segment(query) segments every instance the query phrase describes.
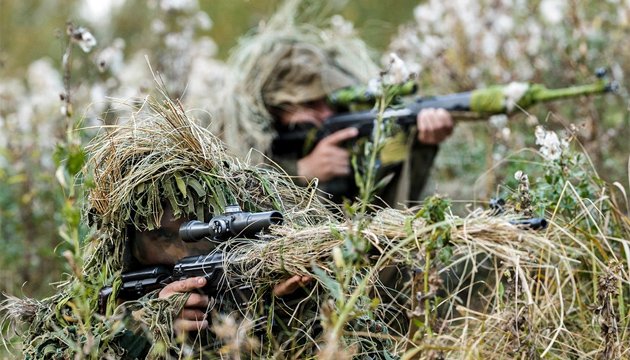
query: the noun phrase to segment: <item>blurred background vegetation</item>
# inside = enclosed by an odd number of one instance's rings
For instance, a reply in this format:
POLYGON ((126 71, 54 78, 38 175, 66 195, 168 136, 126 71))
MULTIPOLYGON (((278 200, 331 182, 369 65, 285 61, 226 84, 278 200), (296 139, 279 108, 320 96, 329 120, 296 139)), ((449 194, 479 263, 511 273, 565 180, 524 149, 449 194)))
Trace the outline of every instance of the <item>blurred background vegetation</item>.
MULTIPOLYGON (((133 1, 109 0, 105 1, 39 0, 1 0, 0 5, 0 32, 1 70, 4 75, 15 74, 25 70, 31 61, 44 57, 50 57, 59 65, 64 48, 60 36, 65 30, 65 21, 74 21, 78 24, 89 26, 100 43, 106 43, 116 37, 123 37, 127 43, 126 52, 130 53, 147 45, 146 41, 151 39, 151 29, 150 25, 153 20, 150 1, 133 1), (100 15, 96 17, 91 15, 97 11, 100 15), (110 3, 116 5, 112 8, 107 7, 110 3)), ((218 46, 217 58, 225 58, 239 37, 263 20, 280 4, 281 0, 234 0, 232 1, 199 1, 199 8, 210 16, 212 23, 211 29, 197 31, 197 36, 207 35, 212 37, 218 46)), ((384 50, 400 24, 413 20, 413 8, 418 4, 417 0, 397 0, 395 7, 386 2, 371 0, 349 2, 340 12, 358 28, 366 41, 376 49, 384 50)), ((331 6, 340 7, 345 1, 330 1, 331 6)))
MULTIPOLYGON (((0 292, 42 297, 55 289, 48 284, 61 278, 61 273, 69 269, 60 254, 73 244, 60 235, 81 204, 80 197, 70 196, 68 165, 59 159, 69 158, 67 129, 116 121, 120 109, 114 99, 142 96, 153 85, 145 57, 164 75, 169 85, 185 97, 187 108, 205 108, 209 93, 217 90, 224 60, 239 37, 267 17, 281 1, 230 0, 226 1, 166 0, 131 1, 0 0, 0 198, 0 292), (66 21, 88 28, 98 42, 87 54, 76 47, 65 67, 62 58, 67 48, 66 21), (61 112, 60 93, 69 97, 74 110, 61 112)), ((339 12, 378 53, 397 52, 418 72, 423 94, 441 94, 512 81, 535 81, 553 88, 594 81, 593 70, 604 65, 622 86, 620 95, 560 102, 515 115, 509 121, 498 119, 485 123, 461 124, 440 152, 427 193, 445 193, 463 206, 473 201, 485 202, 504 193, 503 186, 515 187, 514 171, 527 169, 536 150, 534 125, 575 133, 603 179, 628 185, 628 107, 624 75, 629 71, 630 43, 629 29, 630 5, 627 0, 595 1, 517 1, 465 0, 454 2, 404 0, 393 2, 366 0, 321 2, 326 6, 339 7, 339 12)), ((81 131, 80 142, 89 140, 90 131, 81 131)))

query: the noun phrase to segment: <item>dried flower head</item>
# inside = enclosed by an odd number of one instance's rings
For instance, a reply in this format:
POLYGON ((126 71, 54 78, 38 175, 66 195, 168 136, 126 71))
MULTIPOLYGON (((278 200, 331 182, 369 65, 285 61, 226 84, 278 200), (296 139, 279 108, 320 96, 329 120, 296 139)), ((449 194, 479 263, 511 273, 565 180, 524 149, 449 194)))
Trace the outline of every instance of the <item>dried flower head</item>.
POLYGON ((96 46, 97 42, 95 38, 90 31, 86 28, 80 26, 75 28, 72 24, 68 24, 67 29, 67 33, 70 37, 71 41, 76 44, 86 53, 90 52, 93 47, 96 46))

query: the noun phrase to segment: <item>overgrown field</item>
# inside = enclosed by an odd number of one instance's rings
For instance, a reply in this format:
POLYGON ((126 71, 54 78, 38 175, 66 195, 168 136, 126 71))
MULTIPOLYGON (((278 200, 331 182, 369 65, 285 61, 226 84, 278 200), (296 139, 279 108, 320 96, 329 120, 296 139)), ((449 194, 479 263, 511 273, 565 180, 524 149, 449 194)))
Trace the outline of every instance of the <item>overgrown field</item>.
MULTIPOLYGON (((517 1, 465 0, 450 2, 428 0, 399 11, 414 16, 388 26, 377 21, 383 7, 351 4, 342 13, 361 27, 335 16, 329 25, 337 31, 374 36, 374 26, 389 29, 390 37, 370 42, 382 53, 397 52, 418 75, 421 95, 445 94, 514 81, 528 81, 554 88, 594 82, 596 69, 602 67, 621 85, 618 93, 553 102, 483 122, 459 123, 453 136, 441 147, 424 202, 411 210, 369 209, 361 203, 346 207, 346 218, 317 227, 277 229, 273 235, 282 241, 282 250, 252 248, 248 277, 268 288, 279 272, 313 276, 320 301, 301 331, 319 328, 315 340, 288 333, 291 343, 255 347, 255 341, 236 341, 237 323, 222 318, 225 355, 232 359, 251 352, 268 358, 282 352, 296 358, 312 353, 323 359, 380 354, 383 348, 404 358, 628 358, 630 282, 629 154, 630 118, 626 76, 630 69, 630 1, 517 1), (398 304, 387 294, 373 292, 381 286, 378 274, 394 265, 410 274, 398 304), (536 230, 517 224, 523 219, 545 219, 547 226, 536 230), (291 261, 279 268, 272 255, 278 252, 291 261), (396 324, 402 315, 407 325, 396 324)), ((228 45, 236 40, 216 39, 234 31, 227 24, 215 30, 213 20, 250 8, 250 1, 227 6, 199 4, 195 1, 152 1, 120 5, 97 19, 77 2, 68 8, 72 24, 51 11, 52 2, 29 4, 10 0, 0 6, 28 19, 24 14, 51 19, 49 26, 59 29, 53 42, 58 50, 43 58, 31 59, 26 50, 17 50, 19 26, 11 21, 0 32, 0 142, 0 292, 43 299, 57 291, 51 283, 81 276, 82 242, 88 232, 81 218, 84 184, 74 183, 85 159, 84 147, 93 136, 95 125, 113 125, 133 115, 122 102, 142 105, 155 88, 154 75, 158 71, 171 99, 180 99, 188 117, 208 122, 214 95, 220 92, 228 45)), ((86 357, 101 358, 93 349, 72 341, 67 345, 86 357)), ((265 10, 254 7, 241 22, 255 24, 265 10)), ((6 337, 11 351, 20 355, 20 337, 6 337)))

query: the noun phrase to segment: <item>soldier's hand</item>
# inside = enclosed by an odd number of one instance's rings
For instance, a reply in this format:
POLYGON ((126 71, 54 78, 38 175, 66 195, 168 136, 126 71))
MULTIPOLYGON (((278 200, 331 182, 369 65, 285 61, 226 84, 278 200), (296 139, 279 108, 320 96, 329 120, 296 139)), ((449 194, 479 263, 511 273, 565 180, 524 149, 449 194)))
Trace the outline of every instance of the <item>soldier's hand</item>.
POLYGON ((450 113, 443 109, 424 109, 417 115, 417 124, 418 132, 417 137, 419 141, 425 144, 435 145, 440 143, 450 136, 453 131, 454 123, 450 113))
POLYGON ((309 180, 316 178, 323 182, 325 182, 339 176, 345 176, 350 174, 350 155, 349 151, 339 146, 341 143, 358 135, 358 130, 355 128, 346 128, 331 134, 320 141, 311 153, 297 162, 297 172, 299 176, 302 176, 309 180))
POLYGON ((195 290, 203 288, 206 284, 207 280, 203 277, 196 277, 172 282, 163 288, 158 295, 159 298, 166 298, 178 293, 191 293, 181 312, 176 320, 174 325, 177 332, 183 332, 199 330, 208 328, 208 322, 206 318, 206 312, 209 302, 208 296, 194 292, 195 290))
POLYGON ((290 278, 279 283, 274 287, 273 292, 274 296, 280 297, 291 294, 299 288, 304 287, 307 283, 311 281, 312 277, 306 276, 295 275, 290 278))

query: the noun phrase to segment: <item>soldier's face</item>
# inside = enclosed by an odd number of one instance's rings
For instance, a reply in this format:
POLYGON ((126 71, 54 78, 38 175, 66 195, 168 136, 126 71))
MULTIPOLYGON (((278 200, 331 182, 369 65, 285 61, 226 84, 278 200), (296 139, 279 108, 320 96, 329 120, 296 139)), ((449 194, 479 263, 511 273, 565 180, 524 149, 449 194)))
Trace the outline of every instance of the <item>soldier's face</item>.
POLYGON ((324 98, 299 104, 289 104, 282 107, 278 119, 282 125, 289 127, 292 125, 299 124, 309 123, 319 127, 323 124, 325 120, 334 114, 333 110, 328 104, 324 98))
POLYGON ((182 218, 176 219, 170 207, 166 206, 164 210, 164 214, 161 220, 160 228, 149 231, 135 231, 132 247, 132 253, 139 262, 144 265, 173 265, 180 259, 187 256, 197 255, 208 253, 214 246, 208 241, 201 241, 193 243, 187 243, 182 240, 179 235, 179 227, 189 219, 182 218))

